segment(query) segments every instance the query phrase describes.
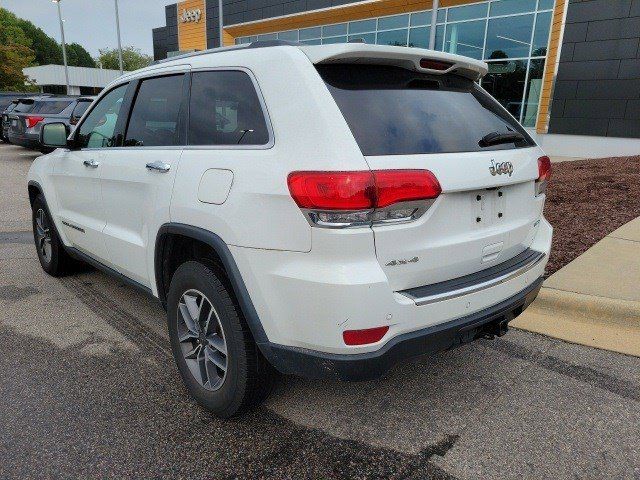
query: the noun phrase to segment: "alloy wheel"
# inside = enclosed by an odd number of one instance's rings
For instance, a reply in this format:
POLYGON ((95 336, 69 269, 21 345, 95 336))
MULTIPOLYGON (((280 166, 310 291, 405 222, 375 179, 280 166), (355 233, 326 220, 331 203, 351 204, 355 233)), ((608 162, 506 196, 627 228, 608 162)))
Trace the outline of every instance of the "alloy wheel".
POLYGON ((191 289, 185 292, 178 303, 177 320, 177 332, 183 357, 191 373, 198 383, 204 388, 211 391, 219 389, 224 382, 228 366, 227 347, 224 333, 218 313, 209 299, 200 291, 191 289))
POLYGON ((36 213, 36 246, 41 257, 47 264, 51 261, 52 255, 51 235, 51 231, 46 213, 41 207, 36 213))

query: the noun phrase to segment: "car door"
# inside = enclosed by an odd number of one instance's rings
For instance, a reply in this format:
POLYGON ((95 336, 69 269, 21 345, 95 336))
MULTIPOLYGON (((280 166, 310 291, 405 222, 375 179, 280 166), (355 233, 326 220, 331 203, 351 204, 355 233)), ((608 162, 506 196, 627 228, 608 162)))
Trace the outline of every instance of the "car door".
POLYGON ((103 263, 109 263, 102 232, 106 223, 100 191, 100 169, 104 153, 115 148, 116 142, 116 123, 128 84, 124 84, 114 88, 102 97, 82 123, 74 136, 75 149, 64 149, 54 164, 52 180, 56 193, 58 207, 57 214, 65 234, 72 246, 103 263))
POLYGON ((105 216, 104 239, 108 251, 110 262, 120 273, 145 286, 150 287, 153 268, 153 248, 156 232, 163 223, 169 222, 169 210, 173 183, 185 140, 185 122, 188 75, 184 71, 141 79, 132 83, 132 90, 135 90, 126 127, 123 147, 105 152, 100 168, 100 177, 105 216))

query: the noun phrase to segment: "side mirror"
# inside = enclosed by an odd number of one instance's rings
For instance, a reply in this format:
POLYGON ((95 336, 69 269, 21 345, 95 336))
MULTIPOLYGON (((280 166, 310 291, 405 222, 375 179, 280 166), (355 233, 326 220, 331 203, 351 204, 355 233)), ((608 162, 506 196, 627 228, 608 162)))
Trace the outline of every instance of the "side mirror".
POLYGON ((41 146, 55 148, 64 148, 68 146, 67 138, 70 133, 69 128, 65 123, 55 123, 45 124, 41 130, 40 137, 41 146))

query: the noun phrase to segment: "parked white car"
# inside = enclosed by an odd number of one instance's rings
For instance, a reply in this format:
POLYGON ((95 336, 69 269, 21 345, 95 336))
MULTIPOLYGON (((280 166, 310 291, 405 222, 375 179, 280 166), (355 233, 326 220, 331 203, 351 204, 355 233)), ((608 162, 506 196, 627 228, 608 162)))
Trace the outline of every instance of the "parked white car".
POLYGON ((166 309, 172 349, 183 381, 198 402, 222 417, 233 415, 266 396, 275 370, 309 377, 360 380, 379 377, 400 359, 447 349, 479 338, 505 334, 508 323, 532 302, 540 287, 551 245, 552 229, 542 215, 551 162, 512 116, 476 83, 488 70, 483 62, 430 50, 357 44, 302 46, 271 41, 185 55, 121 77, 103 91, 71 135, 63 124, 47 124, 42 134, 45 145, 62 148, 35 161, 28 176, 37 254, 45 271, 56 277, 70 272, 78 260, 94 265, 157 297, 166 309))

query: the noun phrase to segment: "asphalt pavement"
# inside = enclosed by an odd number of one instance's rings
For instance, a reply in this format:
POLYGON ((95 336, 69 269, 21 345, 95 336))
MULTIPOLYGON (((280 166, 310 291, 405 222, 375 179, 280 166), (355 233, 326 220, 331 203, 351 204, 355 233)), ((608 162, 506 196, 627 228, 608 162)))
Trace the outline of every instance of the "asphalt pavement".
POLYGON ((170 353, 163 311, 155 301, 95 270, 58 280, 42 273, 32 244, 30 216, 25 177, 35 155, 13 146, 0 145, 0 479, 256 478, 531 479, 640 479, 640 359, 514 330, 499 340, 478 342, 428 358, 421 358, 399 366, 379 381, 363 383, 317 382, 291 377, 281 377, 266 404, 239 419, 219 420, 197 406, 182 387, 170 353))

